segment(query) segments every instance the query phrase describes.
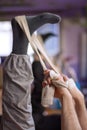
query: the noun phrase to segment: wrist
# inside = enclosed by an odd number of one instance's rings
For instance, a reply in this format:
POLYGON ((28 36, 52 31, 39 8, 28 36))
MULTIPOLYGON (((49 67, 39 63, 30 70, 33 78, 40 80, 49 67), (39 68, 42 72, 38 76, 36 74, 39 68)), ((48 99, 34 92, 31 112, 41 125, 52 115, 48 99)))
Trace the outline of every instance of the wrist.
POLYGON ((75 99, 75 101, 77 105, 77 106, 81 108, 81 107, 85 106, 85 100, 83 95, 79 95, 81 96, 77 96, 79 97, 75 99))
POLYGON ((77 97, 75 98, 75 102, 79 105, 84 104, 85 101, 84 96, 82 93, 79 93, 77 97))
POLYGON ((61 100, 62 103, 64 101, 62 100, 72 101, 73 100, 72 96, 69 92, 68 90, 66 91, 62 94, 60 101, 61 100))

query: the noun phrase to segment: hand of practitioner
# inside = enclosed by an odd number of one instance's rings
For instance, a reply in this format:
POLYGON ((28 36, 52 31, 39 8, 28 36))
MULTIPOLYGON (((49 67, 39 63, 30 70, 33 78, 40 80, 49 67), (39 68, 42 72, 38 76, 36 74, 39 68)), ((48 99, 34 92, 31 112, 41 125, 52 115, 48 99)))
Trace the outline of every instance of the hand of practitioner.
MULTIPOLYGON (((80 90, 78 89, 76 85, 73 81, 72 79, 71 82, 72 80, 71 84, 72 82, 71 86, 69 83, 68 91, 69 90, 73 98, 75 103, 75 107, 78 118, 79 121, 81 126, 82 130, 87 130, 87 112, 85 102, 84 96, 80 90)), ((64 77, 67 83, 68 81, 68 84, 70 79, 66 76, 64 76, 64 77)))
POLYGON ((65 78, 62 74, 59 74, 53 75, 53 71, 50 70, 46 70, 44 73, 45 77, 44 76, 43 86, 48 84, 54 86, 55 88, 55 92, 54 97, 61 99, 62 99, 63 96, 68 96, 66 97, 70 96, 71 96, 71 95, 67 89, 67 88, 60 86, 62 85, 56 84, 55 80, 56 81, 60 81, 65 84, 66 79, 65 78), (53 77, 54 75, 54 80, 52 79, 53 77), (52 73, 49 72, 51 71, 52 73))
POLYGON ((67 76, 63 75, 60 75, 62 74, 55 76, 58 77, 54 80, 53 81, 49 74, 50 71, 49 70, 45 72, 45 80, 47 84, 51 84, 54 85, 55 89, 55 97, 59 98, 61 102, 62 106, 62 116, 61 114, 62 118, 62 130, 74 130, 72 129, 77 130, 77 129, 80 130, 87 130, 87 112, 84 100, 84 97, 80 90, 76 87, 75 82, 74 83, 73 79, 69 79, 67 76), (57 81, 61 81, 65 83, 66 85, 67 83, 67 88, 65 88, 58 84, 56 84, 57 81), (73 101, 74 99, 74 103, 73 101), (75 102, 75 106, 74 104, 75 102))

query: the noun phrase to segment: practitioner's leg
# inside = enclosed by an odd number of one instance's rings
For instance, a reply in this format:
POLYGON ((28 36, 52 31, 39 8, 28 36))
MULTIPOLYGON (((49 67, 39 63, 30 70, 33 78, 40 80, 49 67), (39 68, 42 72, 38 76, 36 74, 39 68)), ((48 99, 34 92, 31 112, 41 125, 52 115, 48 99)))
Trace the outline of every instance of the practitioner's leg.
MULTIPOLYGON (((33 79, 33 76, 30 62, 29 61, 29 56, 25 55, 27 54, 28 41, 26 36, 14 18, 11 23, 12 23, 13 39, 13 44, 12 53, 14 53, 15 54, 11 54, 6 60, 3 68, 4 73, 3 94, 3 120, 2 127, 3 125, 3 130, 34 130, 34 123, 32 118, 32 114, 31 97, 31 83, 33 79)), ((39 24, 40 21, 36 20, 37 21, 33 22, 33 18, 32 17, 31 22, 33 24, 29 25, 32 26, 30 30, 31 35, 32 33, 42 25, 42 24, 39 24), (33 25, 34 24, 36 24, 36 25, 33 30, 33 25)), ((41 19, 39 20, 43 20, 40 16, 41 19)), ((43 21, 43 25, 45 22, 43 21)), ((39 17, 38 15, 37 17, 39 17)), ((53 18, 54 20, 54 17, 53 18)), ((28 19, 29 21, 29 18, 28 19)), ((35 18, 34 19, 35 21, 35 18)), ((49 21, 50 23, 50 20, 49 21)))
MULTIPOLYGON (((13 46, 12 53, 21 54, 27 54, 28 42, 28 40, 26 36, 20 27, 15 19, 13 18, 11 22, 12 23, 13 37, 13 46)), ((34 16, 26 16, 27 21, 29 26, 30 34, 32 35, 34 31, 35 31, 40 27, 45 24, 48 23, 52 24, 57 23, 60 21, 60 17, 57 15, 50 13, 41 13, 43 14, 39 14, 34 16)))
POLYGON ((53 24, 60 22, 61 19, 60 16, 57 15, 52 13, 42 13, 37 15, 31 16, 26 16, 28 23, 31 35, 35 30, 36 30, 43 25, 48 23, 53 24))
POLYGON ((21 29, 19 25, 15 19, 14 17, 11 22, 12 26, 13 36, 13 44, 12 53, 16 54, 20 54, 23 55, 27 54, 28 42, 28 40, 22 29, 21 29))

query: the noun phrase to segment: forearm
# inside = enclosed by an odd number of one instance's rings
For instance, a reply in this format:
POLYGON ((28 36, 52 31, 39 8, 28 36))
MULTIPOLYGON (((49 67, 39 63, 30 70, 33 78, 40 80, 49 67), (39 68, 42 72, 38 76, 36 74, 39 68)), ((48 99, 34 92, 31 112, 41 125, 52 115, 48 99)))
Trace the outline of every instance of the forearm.
POLYGON ((76 102, 76 109, 79 121, 82 128, 82 130, 87 130, 87 110, 85 104, 84 98, 83 95, 80 99, 79 97, 78 100, 76 102))
MULTIPOLYGON (((75 102, 76 111, 80 125, 81 125, 82 130, 87 130, 87 112, 85 104, 84 96, 81 92, 72 81, 69 85, 69 90, 75 102), (72 84, 71 85, 71 83, 72 83, 72 84)), ((69 81, 70 81, 70 80, 69 79, 69 81)))
POLYGON ((78 119, 74 106, 73 100, 72 97, 63 96, 62 101, 62 118, 61 116, 62 122, 61 120, 62 123, 62 127, 61 125, 62 129, 63 130, 82 130, 80 125, 78 119))

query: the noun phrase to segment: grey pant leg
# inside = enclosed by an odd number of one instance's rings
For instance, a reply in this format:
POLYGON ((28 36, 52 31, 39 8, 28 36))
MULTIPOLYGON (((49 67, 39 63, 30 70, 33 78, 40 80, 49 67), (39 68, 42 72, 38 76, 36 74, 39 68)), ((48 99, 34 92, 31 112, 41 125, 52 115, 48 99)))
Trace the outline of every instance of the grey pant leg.
POLYGON ((3 130, 35 130, 34 123, 32 116, 31 96, 31 84, 33 80, 33 77, 31 65, 29 60, 29 56, 25 55, 21 55, 11 54, 7 59, 5 62, 4 67, 4 71, 3 69, 4 74, 2 75, 4 75, 3 92, 3 102, 2 100, 3 106, 3 115, 2 122, 3 130))

